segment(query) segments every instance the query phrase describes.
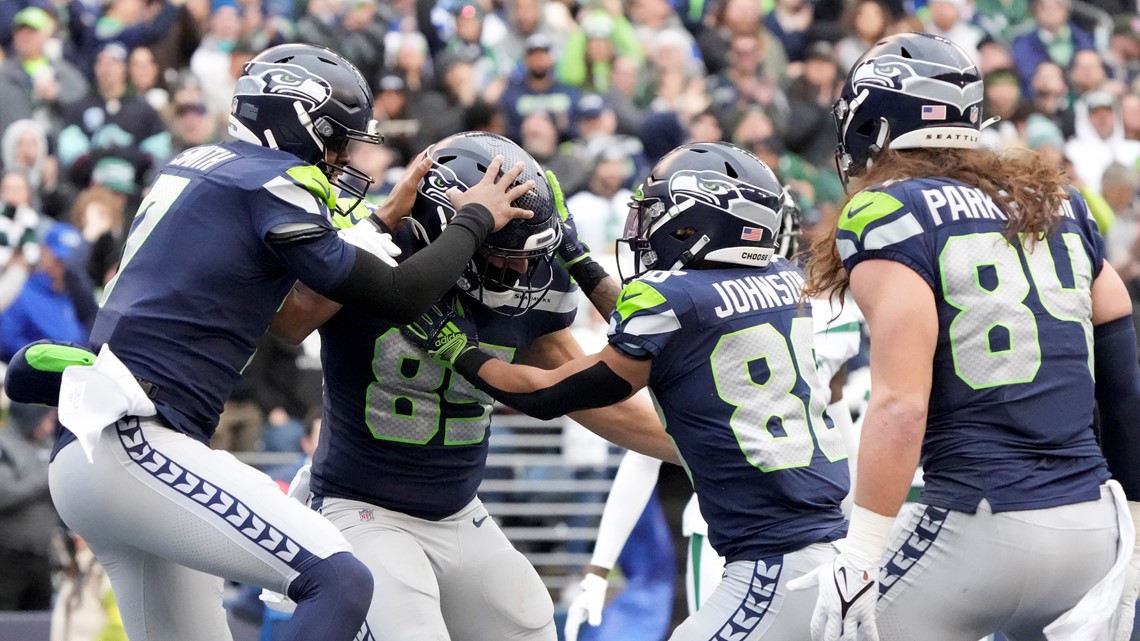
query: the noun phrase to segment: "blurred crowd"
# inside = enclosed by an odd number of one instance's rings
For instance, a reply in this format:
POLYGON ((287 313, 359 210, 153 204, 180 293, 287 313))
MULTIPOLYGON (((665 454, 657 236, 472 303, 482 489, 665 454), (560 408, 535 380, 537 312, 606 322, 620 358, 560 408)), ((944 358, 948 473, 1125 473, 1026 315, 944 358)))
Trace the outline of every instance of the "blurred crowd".
MULTIPOLYGON (((1029 147, 1063 167, 1088 200, 1107 242, 1109 259, 1140 297, 1140 164, 1140 17, 1134 0, 437 0, 3 0, 0 14, 0 361, 38 338, 82 341, 90 328, 100 290, 113 278, 135 210, 153 173, 182 149, 224 139, 233 86, 246 61, 268 46, 297 40, 331 47, 357 65, 371 85, 387 145, 358 149, 353 162, 374 178, 368 198, 381 202, 406 163, 432 142, 461 130, 485 130, 511 137, 558 176, 584 238, 602 255, 622 231, 629 195, 655 161, 682 142, 728 140, 754 152, 792 189, 804 213, 805 234, 833 214, 845 195, 833 166, 835 134, 830 111, 847 70, 880 36, 901 31, 925 31, 945 36, 973 55, 985 77, 985 118, 1001 117, 983 131, 984 144, 997 148, 1029 147)), ((53 551, 42 528, 53 526, 44 462, 55 414, 41 408, 12 407, 0 442, 0 609, 47 609, 56 588, 40 579, 50 566, 71 568, 66 576, 87 578, 82 542, 70 539, 53 551)), ((294 452, 303 459, 305 439, 312 436, 312 402, 296 388, 299 351, 267 337, 223 417, 215 446, 236 451, 294 452)), ((274 472, 286 481, 294 465, 274 472)))

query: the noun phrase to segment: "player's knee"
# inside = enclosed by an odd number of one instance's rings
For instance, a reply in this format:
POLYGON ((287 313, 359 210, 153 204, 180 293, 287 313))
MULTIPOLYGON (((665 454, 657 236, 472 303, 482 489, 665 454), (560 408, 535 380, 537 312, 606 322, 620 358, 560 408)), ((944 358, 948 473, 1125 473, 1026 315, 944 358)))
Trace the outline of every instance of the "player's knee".
POLYGON ((353 555, 347 552, 341 552, 332 555, 317 563, 297 577, 289 587, 289 597, 298 603, 305 599, 328 594, 336 595, 335 601, 344 615, 363 619, 369 609, 374 589, 373 578, 367 567, 353 555))
POLYGON ((514 626, 527 631, 539 631, 549 627, 553 629, 553 604, 548 592, 538 574, 525 556, 513 549, 505 549, 498 553, 490 556, 484 561, 489 570, 482 573, 481 586, 486 602, 501 616, 512 622, 514 626))

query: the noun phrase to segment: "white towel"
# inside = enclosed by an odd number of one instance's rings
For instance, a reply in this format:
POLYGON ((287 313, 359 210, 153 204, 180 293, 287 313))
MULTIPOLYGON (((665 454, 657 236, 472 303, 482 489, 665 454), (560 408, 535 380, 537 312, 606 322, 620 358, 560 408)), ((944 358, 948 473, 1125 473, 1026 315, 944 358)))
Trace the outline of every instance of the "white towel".
POLYGON ((1112 619, 1124 590, 1125 572, 1132 559, 1135 539, 1135 529, 1123 490, 1118 481, 1110 480, 1106 483, 1112 494, 1116 508, 1119 531, 1116 561, 1105 576, 1073 607, 1047 626, 1043 632, 1049 641, 1111 641, 1115 625, 1112 619))
POLYGON ((69 366, 63 371, 58 408, 60 423, 75 434, 89 462, 93 462, 93 451, 103 429, 127 415, 144 417, 156 415, 156 408, 129 370, 105 344, 101 349, 94 364, 90 366, 78 365, 69 366))

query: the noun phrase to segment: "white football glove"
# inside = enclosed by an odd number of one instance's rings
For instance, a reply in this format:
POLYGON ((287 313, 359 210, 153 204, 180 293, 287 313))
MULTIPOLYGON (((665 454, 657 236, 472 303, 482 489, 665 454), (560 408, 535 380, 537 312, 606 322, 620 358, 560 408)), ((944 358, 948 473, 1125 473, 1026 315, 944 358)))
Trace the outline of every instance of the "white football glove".
MULTIPOLYGON (((1131 561, 1125 571, 1124 588, 1121 599, 1113 616, 1112 623, 1114 632, 1112 641, 1129 641, 1132 634, 1137 599, 1140 598, 1140 529, 1136 529, 1135 537, 1136 540, 1131 561)), ((1140 528, 1140 503, 1129 501, 1128 508, 1136 527, 1140 528)))
POLYGON ((576 641, 581 623, 586 620, 591 626, 600 626, 607 592, 608 580, 595 574, 586 574, 579 584, 579 591, 572 601, 568 609, 565 627, 565 641, 576 641))
POLYGON ((396 267, 397 263, 394 257, 399 255, 403 252, 393 241, 391 235, 380 230, 377 224, 373 222, 370 216, 352 227, 338 231, 338 235, 345 241, 367 252, 376 256, 389 265, 396 267))
POLYGON ((821 565, 804 576, 789 581, 787 586, 790 591, 808 590, 818 585, 819 592, 811 623, 811 633, 813 641, 879 641, 875 617, 875 607, 879 595, 878 576, 879 569, 877 562, 870 562, 850 553, 839 553, 830 564, 821 565))

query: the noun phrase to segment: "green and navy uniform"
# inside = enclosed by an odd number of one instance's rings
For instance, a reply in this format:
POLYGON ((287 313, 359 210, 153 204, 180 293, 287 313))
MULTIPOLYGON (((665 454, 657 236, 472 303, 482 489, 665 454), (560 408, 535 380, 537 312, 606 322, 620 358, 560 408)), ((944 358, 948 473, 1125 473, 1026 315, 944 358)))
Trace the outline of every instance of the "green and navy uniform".
MULTIPOLYGON (((450 638, 477 641, 554 641, 553 605, 538 573, 508 541, 476 495, 487 460, 493 400, 404 338, 399 326, 347 305, 320 328, 321 354, 325 372, 324 417, 310 482, 316 508, 345 533, 355 552, 371 569, 377 585, 368 619, 369 628, 382 638, 450 638)), ((568 328, 574 320, 580 293, 563 268, 554 265, 553 284, 538 304, 520 316, 508 317, 461 295, 465 313, 476 320, 482 349, 506 361, 515 361, 539 337, 568 328)), ((419 248, 408 225, 393 236, 405 260, 419 248)), ((544 283, 548 274, 541 264, 532 278, 544 283)), ((515 301, 508 296, 503 308, 514 309, 515 301)))
POLYGON ((825 410, 829 395, 816 370, 810 303, 800 301, 803 273, 780 257, 766 267, 646 273, 623 289, 610 324, 609 345, 636 359, 652 359, 648 386, 697 492, 712 547, 727 560, 725 578, 697 613, 678 628, 672 639, 806 639, 814 595, 786 592, 785 583, 835 555, 830 543, 846 534, 846 522, 840 505, 848 490, 849 478, 844 443, 825 410))
MULTIPOLYGON (((341 241, 328 219, 332 190, 322 172, 289 154, 239 141, 193 148, 180 154, 159 173, 135 217, 117 276, 109 283, 91 335, 91 344, 109 347, 149 394, 158 412, 156 417, 127 416, 102 430, 89 462, 69 430, 60 430, 50 470, 52 496, 64 522, 83 537, 108 570, 127 633, 134 639, 216 640, 230 635, 221 600, 222 576, 291 595, 304 603, 293 623, 308 634, 317 626, 338 637, 335 627, 353 624, 337 604, 323 610, 321 595, 307 591, 330 568, 341 568, 342 589, 351 589, 367 578, 363 567, 345 553, 351 548, 335 527, 283 493, 269 477, 206 445, 216 426, 219 413, 283 300, 298 278, 318 292, 334 292, 348 276, 356 258, 356 248, 341 241)), ((324 593, 345 603, 351 602, 331 588, 324 593)))
POLYGON ((1007 215, 983 190, 954 180, 926 177, 878 185, 854 196, 839 216, 836 244, 848 273, 868 259, 896 261, 917 273, 933 291, 939 324, 922 457, 925 486, 918 504, 899 518, 903 526, 889 549, 882 574, 879 628, 883 639, 902 639, 922 625, 924 640, 979 638, 999 629, 1033 639, 1105 574, 1115 555, 1116 525, 1112 501, 1102 485, 1110 477, 1092 428, 1094 409, 1092 362, 1091 286, 1104 264, 1104 243, 1082 197, 1073 189, 1061 203, 1056 230, 1045 238, 1006 242, 1007 215))

